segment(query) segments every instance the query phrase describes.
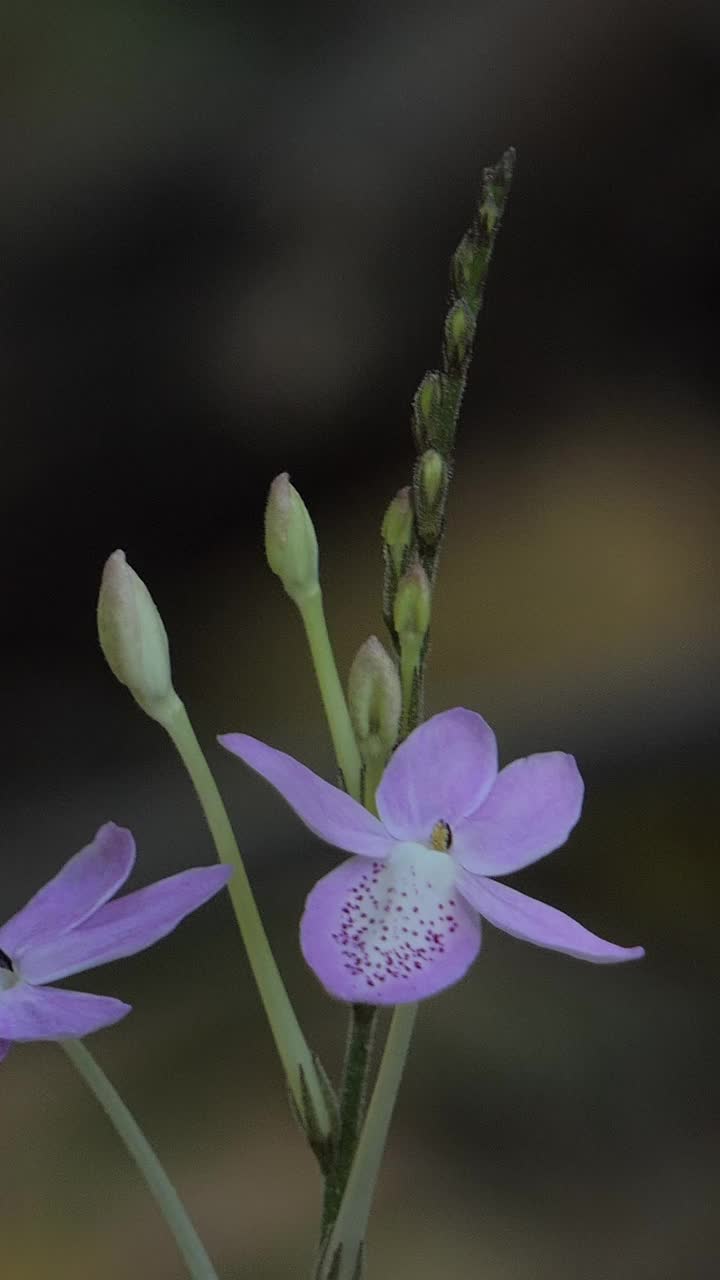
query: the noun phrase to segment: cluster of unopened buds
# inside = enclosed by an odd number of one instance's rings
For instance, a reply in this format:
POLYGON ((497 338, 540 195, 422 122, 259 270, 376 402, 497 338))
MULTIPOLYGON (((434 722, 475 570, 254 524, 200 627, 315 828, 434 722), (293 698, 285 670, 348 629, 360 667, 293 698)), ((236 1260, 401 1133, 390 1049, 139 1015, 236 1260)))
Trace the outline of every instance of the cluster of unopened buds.
POLYGON ((117 898, 132 870, 136 848, 130 832, 109 823, 0 929, 0 1058, 15 1041, 59 1040, 91 1085, 149 1181, 195 1280, 212 1280, 217 1275, 179 1200, 133 1120, 79 1039, 121 1019, 130 1009, 120 1000, 55 987, 56 981, 140 951, 170 933, 184 917, 227 886, 298 1118, 325 1176, 325 1197, 315 1274, 319 1280, 357 1280, 364 1272, 364 1242, 373 1190, 418 1004, 462 979, 480 952, 483 920, 519 939, 587 961, 607 964, 641 957, 643 950, 605 941, 560 911, 497 879, 521 870, 564 844, 582 812, 583 782, 573 756, 557 751, 531 755, 499 768, 495 734, 477 711, 454 707, 423 721, 422 712, 432 593, 453 463, 454 431, 492 245, 509 184, 511 156, 487 172, 477 216, 453 258, 453 298, 446 323, 442 370, 425 376, 413 405, 418 455, 412 483, 392 500, 382 525, 385 568, 383 607, 392 653, 374 635, 358 649, 345 692, 339 679, 324 615, 316 534, 308 510, 286 474, 272 482, 266 513, 266 557, 302 619, 335 751, 340 785, 332 784, 283 752, 241 732, 224 733, 218 741, 274 787, 313 834, 349 856, 310 888, 299 928, 302 955, 329 995, 351 1007, 351 1020, 343 1081, 337 1094, 305 1041, 268 943, 223 802, 173 680, 166 631, 150 592, 119 550, 109 557, 103 574, 98 607, 99 638, 109 666, 144 711, 167 731, 188 770, 207 819, 220 863, 186 871, 117 898), (374 1090, 367 1104, 375 1007, 395 1008, 374 1090))

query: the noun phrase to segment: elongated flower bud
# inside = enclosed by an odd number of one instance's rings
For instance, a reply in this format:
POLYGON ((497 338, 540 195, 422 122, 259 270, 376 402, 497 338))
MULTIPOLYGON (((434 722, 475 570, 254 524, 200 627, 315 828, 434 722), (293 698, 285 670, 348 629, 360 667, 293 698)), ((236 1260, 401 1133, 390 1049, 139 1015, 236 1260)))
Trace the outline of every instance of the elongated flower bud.
POLYGON ((160 720, 175 700, 171 671, 167 634, 158 610, 145 584, 127 562, 123 550, 116 550, 109 558, 103 570, 97 610, 98 634, 103 653, 113 673, 122 684, 126 685, 138 703, 151 717, 160 720))
POLYGON ((402 577, 399 582, 395 599, 393 615, 394 625, 402 646, 406 641, 421 642, 429 628, 431 607, 431 590, 429 580, 420 562, 416 560, 402 577))
POLYGON ((388 506, 382 523, 382 538, 394 568, 396 576, 400 576, 413 536, 413 513, 409 485, 399 490, 388 506))
POLYGON ((281 473, 273 482, 270 488, 265 516, 265 544, 267 560, 272 571, 280 578, 287 593, 297 605, 319 589, 318 563, 318 544, 313 524, 304 502, 290 481, 287 473, 281 473))
POLYGON ((465 302, 461 300, 454 304, 447 315, 445 325, 445 348, 447 363, 450 369, 461 369, 470 352, 475 334, 475 319, 470 309, 465 302))
POLYGON ((402 705, 402 695, 399 677, 395 664, 378 638, 372 635, 360 648, 351 666, 348 685, 348 703, 356 739, 362 756, 366 763, 380 760, 384 763, 397 742, 402 705))
POLYGON ((441 536, 449 476, 448 465, 437 450, 429 449, 422 455, 416 466, 414 479, 416 515, 418 530, 421 540, 434 547, 441 536))
POLYGON ((429 371, 423 378, 414 397, 413 404, 412 426, 416 444, 419 451, 423 451, 435 438, 437 421, 442 405, 444 383, 440 371, 429 371))

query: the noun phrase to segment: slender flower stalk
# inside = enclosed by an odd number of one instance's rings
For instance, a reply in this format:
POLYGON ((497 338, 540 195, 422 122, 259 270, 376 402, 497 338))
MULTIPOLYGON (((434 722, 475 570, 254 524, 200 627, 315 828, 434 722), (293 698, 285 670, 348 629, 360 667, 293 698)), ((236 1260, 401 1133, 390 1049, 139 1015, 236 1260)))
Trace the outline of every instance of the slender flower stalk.
POLYGON ((317 539, 310 515, 299 493, 291 483, 287 473, 280 473, 271 484, 265 514, 265 549, 269 567, 280 579, 287 594, 299 610, 304 626, 337 761, 346 790, 357 800, 361 795, 361 760, 327 628, 319 577, 319 557, 317 539))
POLYGON ((397 1095, 401 1081, 417 1011, 416 1003, 397 1006, 393 1016, 374 1090, 338 1214, 321 1257, 316 1280, 354 1280, 361 1272, 363 1247, 373 1196, 397 1095))
POLYGON ((173 1236, 193 1280, 218 1280, 217 1273, 174 1187, 153 1149, 128 1108, 85 1045, 78 1039, 59 1041, 69 1059, 102 1107, 137 1166, 157 1204, 173 1236))
POLYGON ((339 677, 325 617, 321 590, 318 586, 317 591, 306 598, 298 605, 303 623, 337 760, 346 789, 356 799, 360 797, 361 781, 361 760, 341 683, 339 677))
POLYGON ((234 870, 228 888, 232 904, 251 967, 296 1107, 313 1145, 322 1145, 329 1138, 332 1126, 327 1099, 314 1058, 303 1035, 269 944, 232 828, 216 783, 182 701, 177 696, 170 711, 161 721, 183 761, 201 804, 220 861, 234 870))

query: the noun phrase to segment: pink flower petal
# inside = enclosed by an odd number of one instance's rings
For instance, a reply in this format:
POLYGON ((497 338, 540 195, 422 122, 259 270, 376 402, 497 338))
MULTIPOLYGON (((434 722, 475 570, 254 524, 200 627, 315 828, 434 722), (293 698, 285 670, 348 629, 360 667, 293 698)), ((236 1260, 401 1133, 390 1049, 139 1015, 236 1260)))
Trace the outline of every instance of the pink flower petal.
POLYGON ((441 820, 452 826, 476 809, 488 794, 497 774, 497 748, 494 734, 482 717, 461 707, 435 716, 417 728, 395 752, 386 769, 376 794, 378 812, 388 831, 398 840, 429 842, 434 825, 441 820))
POLYGON ((244 734, 228 734, 219 738, 220 743, 236 755, 273 785, 302 820, 312 831, 330 844, 342 850, 378 859, 386 859, 394 843, 378 820, 351 797, 318 776, 290 756, 244 734))
POLYGON ((537 945, 596 963, 612 963, 641 958, 645 954, 642 947, 623 948, 599 938, 570 917, 548 905, 533 899, 506 885, 460 871, 457 880, 458 889, 485 919, 497 927, 513 936, 537 945))
POLYGON ((584 786, 574 758, 562 751, 534 755, 515 761, 500 772, 489 794, 480 807, 453 830, 453 854, 468 871, 484 876, 504 875, 523 868, 562 845, 579 818, 582 806, 584 786))
POLYGON ((70 859, 52 880, 39 890, 27 904, 0 929, 0 949, 15 961, 33 943, 54 938, 85 920, 120 888, 130 873, 135 859, 135 845, 131 832, 108 822, 99 829, 93 841, 70 859))
POLYGON ((21 982, 0 994, 0 1038, 13 1041, 49 1040, 80 1037, 116 1022, 130 1012, 131 1006, 112 998, 49 987, 39 989, 21 982))
POLYGON ((480 926, 478 918, 454 889, 455 870, 450 857, 415 845, 398 845, 387 863, 356 858, 348 860, 318 882, 309 895, 301 924, 301 946, 306 960, 330 994, 344 1001, 386 1005, 405 1003, 428 997, 461 979, 476 956, 480 946, 480 926))
POLYGON ((229 880, 232 870, 222 865, 189 870, 162 880, 103 906, 85 923, 46 944, 28 948, 17 967, 20 975, 26 981, 35 984, 53 981, 141 951, 173 931, 181 920, 216 894, 229 880))

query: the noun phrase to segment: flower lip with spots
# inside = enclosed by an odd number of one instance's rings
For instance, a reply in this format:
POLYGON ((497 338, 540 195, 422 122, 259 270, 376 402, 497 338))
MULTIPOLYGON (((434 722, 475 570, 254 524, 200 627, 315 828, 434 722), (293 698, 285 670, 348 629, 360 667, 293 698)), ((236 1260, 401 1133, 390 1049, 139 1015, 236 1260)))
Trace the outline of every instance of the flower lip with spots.
POLYGON ((92 842, 73 857, 16 915, 0 928, 0 1060, 14 1041, 47 1040, 80 1037, 116 1022, 130 1011, 130 1006, 120 1000, 45 985, 74 974, 139 952, 173 931, 183 918, 215 895, 229 881, 230 869, 221 865, 187 870, 110 902, 127 879, 135 862, 135 844, 130 831, 109 823, 100 828, 92 842))
POLYGON ((642 947, 625 948, 604 941, 561 912, 491 878, 520 870, 563 844, 580 816, 584 786, 573 757, 558 751, 521 758, 498 772, 495 735, 480 715, 458 707, 431 718, 412 733, 391 757, 376 793, 377 816, 289 756, 241 733, 222 736, 220 742, 272 784, 311 830, 332 845, 355 855, 322 878, 310 892, 301 924, 301 945, 305 958, 329 993, 344 1001, 391 1005, 415 1001, 435 994, 461 978, 479 953, 482 918, 520 939, 599 964, 641 958, 642 947))

